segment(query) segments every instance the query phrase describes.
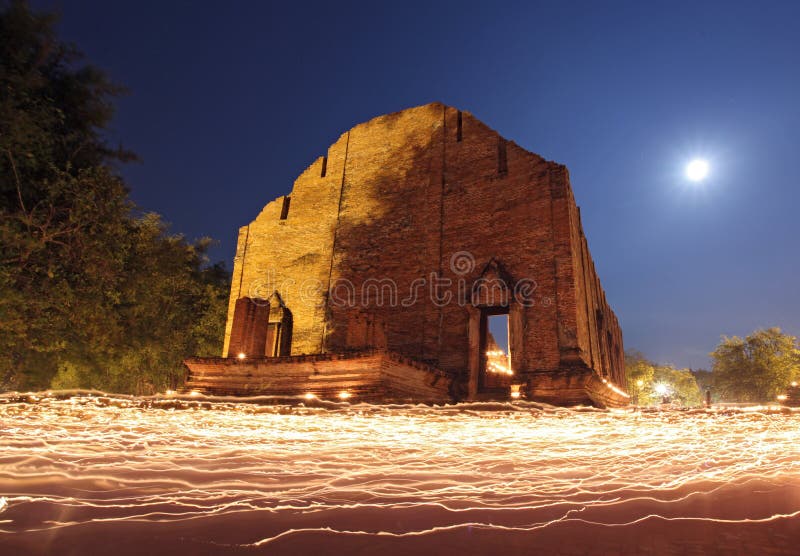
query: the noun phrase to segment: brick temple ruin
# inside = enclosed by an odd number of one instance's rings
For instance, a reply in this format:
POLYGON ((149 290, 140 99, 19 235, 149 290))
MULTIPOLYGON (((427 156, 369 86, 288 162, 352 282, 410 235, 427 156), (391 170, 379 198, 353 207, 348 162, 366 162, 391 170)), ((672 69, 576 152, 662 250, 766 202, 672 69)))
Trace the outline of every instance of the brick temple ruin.
POLYGON ((222 358, 189 358, 186 389, 212 394, 292 396, 356 401, 413 400, 428 402, 522 398, 562 405, 590 404, 602 407, 626 405, 622 331, 596 275, 565 166, 547 161, 507 140, 468 113, 436 102, 375 118, 346 132, 296 179, 292 192, 267 204, 253 222, 239 230, 222 358), (507 315, 508 343, 498 347, 486 324, 493 315, 507 315))

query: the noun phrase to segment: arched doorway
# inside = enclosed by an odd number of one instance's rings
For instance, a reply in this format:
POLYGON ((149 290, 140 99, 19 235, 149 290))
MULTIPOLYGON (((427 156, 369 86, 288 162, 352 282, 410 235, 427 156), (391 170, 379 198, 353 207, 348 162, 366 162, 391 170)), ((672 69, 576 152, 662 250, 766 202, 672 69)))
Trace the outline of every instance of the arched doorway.
POLYGON ((498 261, 490 260, 472 286, 470 290, 468 343, 469 347, 469 377, 468 390, 470 399, 476 399, 484 395, 494 398, 510 394, 512 384, 520 380, 516 377, 515 362, 519 363, 521 352, 515 354, 515 349, 520 347, 522 328, 522 309, 513 297, 514 281, 498 261))

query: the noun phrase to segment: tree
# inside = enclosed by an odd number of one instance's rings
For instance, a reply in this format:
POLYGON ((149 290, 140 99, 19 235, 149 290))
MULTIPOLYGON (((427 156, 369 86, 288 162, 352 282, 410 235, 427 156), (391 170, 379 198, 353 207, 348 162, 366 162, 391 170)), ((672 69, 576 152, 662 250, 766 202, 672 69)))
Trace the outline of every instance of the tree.
POLYGON ((667 390, 666 396, 672 401, 688 407, 701 405, 703 400, 702 395, 694 376, 690 370, 686 369, 676 369, 669 365, 660 365, 655 368, 654 379, 655 385, 664 385, 667 390))
POLYGON ((687 369, 676 369, 670 365, 659 365, 647 359, 642 353, 635 351, 627 351, 625 355, 625 363, 627 382, 633 403, 640 406, 657 405, 662 403, 664 396, 684 406, 695 406, 702 404, 702 395, 691 371, 687 369), (663 387, 664 393, 660 392, 663 387))
POLYGON ((745 338, 723 336, 721 342, 711 354, 713 365, 714 384, 722 399, 739 402, 761 402, 772 401, 794 380, 800 376, 800 351, 795 337, 784 333, 777 327, 756 330, 745 338))
POLYGON ((628 389, 631 396, 632 403, 636 405, 648 405, 655 371, 653 364, 640 352, 632 350, 625 351, 625 366, 628 389))
POLYGON ((706 391, 710 391, 712 395, 712 400, 716 395, 716 389, 714 385, 714 376, 711 371, 704 369, 691 370, 691 371, 700 390, 704 396, 706 391))
POLYGON ((84 169, 74 175, 55 171, 44 182, 41 193, 28 211, 21 209, 4 211, 0 220, 0 253, 3 263, 0 274, 0 347, 6 359, 5 382, 36 387, 45 387, 60 359, 84 357, 109 341, 116 327, 112 320, 130 223, 130 208, 122 182, 103 167, 84 169))
POLYGON ((208 239, 188 243, 182 236, 170 235, 158 215, 140 213, 128 197, 127 187, 115 170, 115 165, 135 158, 130 152, 108 146, 103 134, 113 115, 113 98, 121 92, 100 70, 84 63, 77 49, 56 39, 54 15, 32 13, 25 2, 13 1, 0 12, 0 259, 0 388, 44 388, 49 386, 96 387, 142 393, 177 384, 182 371, 180 361, 186 355, 218 353, 223 332, 228 275, 220 265, 207 266, 208 239))

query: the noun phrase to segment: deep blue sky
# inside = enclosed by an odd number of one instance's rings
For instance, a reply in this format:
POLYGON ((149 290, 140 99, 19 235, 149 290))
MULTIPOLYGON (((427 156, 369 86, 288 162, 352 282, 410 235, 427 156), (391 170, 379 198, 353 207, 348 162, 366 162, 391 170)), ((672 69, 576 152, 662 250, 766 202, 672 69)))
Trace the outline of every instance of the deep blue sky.
POLYGON ((437 100, 467 110, 525 148, 568 165, 593 257, 609 299, 622 323, 626 347, 638 349, 657 361, 696 367, 709 365, 707 355, 723 334, 745 334, 757 327, 776 325, 800 334, 798 171, 800 139, 800 2, 559 2, 500 4, 380 2, 307 4, 296 2, 128 2, 39 0, 33 5, 62 11, 61 36, 78 44, 90 59, 131 90, 120 102, 112 137, 140 154, 144 162, 123 169, 138 203, 161 214, 187 237, 210 236, 221 242, 212 255, 231 266, 237 228, 253 219, 266 202, 290 191, 294 178, 345 130, 376 115, 437 100), (712 164, 712 176, 700 186, 690 186, 682 171, 693 156, 706 156, 712 164))

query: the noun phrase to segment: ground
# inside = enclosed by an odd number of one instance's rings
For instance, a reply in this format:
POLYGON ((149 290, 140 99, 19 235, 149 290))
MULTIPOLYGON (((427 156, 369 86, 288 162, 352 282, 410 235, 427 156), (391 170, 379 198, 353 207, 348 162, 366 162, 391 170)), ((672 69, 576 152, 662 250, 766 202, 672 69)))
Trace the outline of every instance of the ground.
POLYGON ((259 405, 228 401, 83 397, 61 398, 0 397, 0 430, 4 443, 0 473, 0 552, 20 554, 143 554, 296 554, 322 550, 330 554, 388 554, 431 553, 446 547, 449 553, 660 554, 794 554, 800 533, 800 415, 777 410, 657 411, 562 409, 532 403, 386 407, 352 404, 329 404, 325 407, 259 405))

